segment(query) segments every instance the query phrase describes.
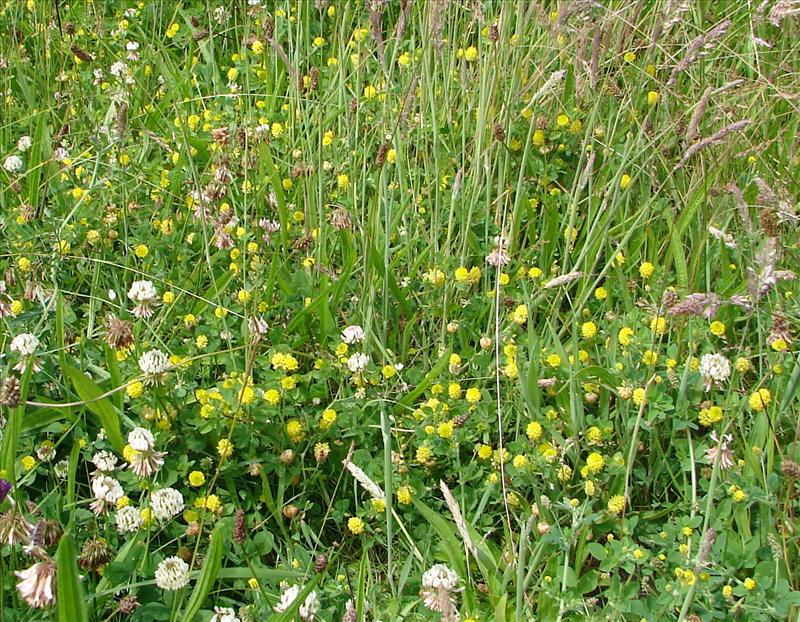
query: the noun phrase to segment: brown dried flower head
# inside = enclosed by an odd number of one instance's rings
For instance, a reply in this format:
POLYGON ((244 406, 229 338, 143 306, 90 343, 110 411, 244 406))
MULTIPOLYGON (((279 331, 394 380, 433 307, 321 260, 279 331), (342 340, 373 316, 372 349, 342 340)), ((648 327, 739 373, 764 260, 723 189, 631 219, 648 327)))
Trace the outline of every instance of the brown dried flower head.
POLYGON ((131 322, 117 317, 110 316, 106 323, 106 333, 105 338, 106 342, 110 348, 118 350, 125 350, 131 347, 134 341, 133 330, 133 326, 131 322))

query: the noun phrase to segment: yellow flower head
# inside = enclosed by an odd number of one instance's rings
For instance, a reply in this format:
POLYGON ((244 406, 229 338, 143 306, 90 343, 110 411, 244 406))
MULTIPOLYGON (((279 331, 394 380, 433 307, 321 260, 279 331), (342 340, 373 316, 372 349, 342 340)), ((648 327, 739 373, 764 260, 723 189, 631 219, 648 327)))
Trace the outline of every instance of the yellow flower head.
POLYGON ((625 506, 625 498, 621 495, 613 495, 609 500, 607 506, 609 512, 615 515, 619 515, 624 510, 625 506))
POLYGON ((301 422, 295 419, 288 421, 286 427, 287 434, 293 443, 298 443, 304 439, 305 435, 305 431, 301 422))
POLYGON ((228 458, 232 455, 234 447, 230 440, 226 439, 221 439, 217 445, 217 451, 220 457, 220 458, 224 459, 228 458))
POLYGON ((759 412, 764 411, 771 401, 771 394, 769 390, 765 388, 762 388, 750 395, 748 402, 750 409, 755 412, 759 412))
POLYGON ((534 442, 540 439, 543 433, 543 429, 540 423, 534 421, 529 423, 526 428, 526 433, 529 439, 534 442))
POLYGON ((480 402, 481 398, 481 394, 480 389, 474 387, 470 387, 466 392, 466 399, 468 403, 473 404, 480 402))
POLYGON ((398 502, 403 505, 409 505, 412 500, 412 492, 410 486, 402 486, 396 491, 396 495, 398 502))
POLYGON ((358 517, 352 517, 348 519, 347 527, 349 531, 354 535, 359 535, 363 533, 365 527, 364 523, 362 519, 358 517))

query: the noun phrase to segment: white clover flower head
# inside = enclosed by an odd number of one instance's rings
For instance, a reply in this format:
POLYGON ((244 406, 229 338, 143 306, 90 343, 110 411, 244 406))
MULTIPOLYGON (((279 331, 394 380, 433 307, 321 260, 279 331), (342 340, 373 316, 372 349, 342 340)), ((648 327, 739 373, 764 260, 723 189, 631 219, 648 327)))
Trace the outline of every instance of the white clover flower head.
POLYGON ((14 572, 20 581, 16 586, 20 596, 29 606, 36 608, 45 608, 54 605, 56 600, 55 584, 56 580, 56 563, 52 560, 48 559, 37 563, 24 570, 14 572))
POLYGON ((152 282, 148 280, 133 281, 128 293, 129 299, 135 302, 143 302, 155 300, 157 297, 157 292, 152 282))
POLYGON ((27 135, 23 135, 18 139, 17 144, 17 148, 20 152, 24 152, 28 150, 32 145, 32 141, 31 137, 27 135))
POLYGON ((730 363, 726 357, 718 353, 706 353, 701 358, 699 370, 705 386, 706 391, 710 390, 714 385, 720 386, 728 380, 731 374, 731 368, 730 363))
POLYGON ((96 499, 104 501, 111 504, 115 504, 124 494, 121 484, 115 478, 101 474, 92 481, 92 489, 96 499))
POLYGON ((124 534, 136 532, 140 528, 143 523, 140 511, 134 507, 129 505, 117 510, 115 519, 117 530, 120 534, 124 534))
POLYGON ((239 617, 236 614, 233 608, 215 606, 214 611, 215 612, 210 621, 211 622, 241 622, 239 617))
POLYGON ((112 75, 119 78, 124 75, 128 72, 128 68, 126 64, 121 61, 117 61, 111 65, 109 70, 112 75))
POLYGON ((89 506, 96 515, 105 514, 108 512, 108 506, 112 506, 116 504, 119 499, 124 496, 124 492, 119 482, 112 477, 105 475, 99 475, 92 480, 92 489, 95 499, 89 506))
POLYGON ((364 370, 369 363, 370 359, 369 355, 362 353, 355 353, 347 360, 347 365, 350 371, 354 373, 360 372, 364 370))
POLYGON ((22 333, 13 338, 10 345, 11 351, 23 356, 29 356, 34 354, 40 342, 36 336, 30 333, 22 333))
POLYGON ((127 439, 129 445, 138 452, 145 452, 152 451, 155 445, 155 439, 152 433, 145 428, 137 427, 129 433, 127 439))
POLYGON ((187 586, 189 582, 189 565, 179 557, 173 556, 167 558, 160 562, 155 572, 155 578, 157 586, 161 589, 171 591, 176 591, 187 586))
POLYGON ((352 325, 345 328, 342 332, 341 336, 344 343, 349 344, 359 343, 363 341, 365 337, 365 333, 362 327, 358 325, 352 325))
POLYGON ((459 579, 455 571, 443 564, 436 564, 423 574, 421 582, 423 587, 435 589, 443 589, 449 591, 455 590, 458 584, 459 579))
POLYGON ((299 585, 292 585, 284 590, 279 601, 275 606, 275 612, 282 613, 288 609, 302 590, 299 585))
POLYGON ((444 564, 436 564, 424 573, 421 581, 422 585, 420 592, 425 607, 442 615, 442 619, 453 620, 458 619, 458 613, 454 602, 453 593, 456 592, 459 579, 457 573, 444 564))
POLYGON ((266 334, 268 330, 268 325, 263 317, 258 317, 254 316, 249 318, 247 324, 248 328, 248 332, 255 336, 259 338, 266 334))
POLYGON ((706 458, 709 463, 713 465, 719 454, 719 467, 726 470, 734 467, 734 456, 733 451, 729 448, 729 444, 732 440, 732 435, 724 434, 721 440, 714 430, 710 436, 714 444, 706 450, 706 458))
POLYGON ((18 173, 23 170, 24 166, 22 159, 16 155, 10 155, 5 158, 3 164, 3 168, 9 173, 18 173))
POLYGON ((227 19, 228 15, 227 9, 223 6, 219 6, 214 9, 213 14, 215 20, 219 23, 223 23, 227 19))
POLYGON ((178 490, 169 487, 153 492, 150 498, 150 503, 154 516, 161 521, 165 521, 170 519, 182 512, 185 506, 183 496, 178 490))
POLYGON ((91 461, 99 471, 106 472, 110 472, 115 471, 118 459, 111 451, 102 450, 97 452, 92 456, 91 461))
POLYGON ((158 294, 151 281, 145 280, 142 280, 133 282, 128 292, 128 298, 136 304, 133 310, 133 314, 138 318, 149 318, 153 312, 151 307, 156 302, 158 294))
POLYGON ((157 349, 153 349, 140 356, 138 363, 140 368, 143 373, 149 376, 155 376, 165 373, 170 367, 169 357, 164 353, 157 349))
MULTIPOLYGON (((306 598, 304 602, 299 609, 300 618, 305 622, 310 622, 314 619, 320 607, 316 592, 312 591, 306 598)), ((292 585, 284 590, 279 601, 275 607, 275 611, 281 613, 287 610, 297 598, 302 590, 299 585, 292 585)))

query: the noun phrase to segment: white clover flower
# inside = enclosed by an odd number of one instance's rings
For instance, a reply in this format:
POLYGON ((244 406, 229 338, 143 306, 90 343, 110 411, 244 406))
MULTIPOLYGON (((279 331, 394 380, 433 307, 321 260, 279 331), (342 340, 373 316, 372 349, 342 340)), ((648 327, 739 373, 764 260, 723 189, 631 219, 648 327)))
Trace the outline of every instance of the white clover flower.
POLYGON ((128 298, 137 305, 133 308, 133 314, 139 318, 149 318, 153 312, 151 307, 156 302, 158 294, 151 281, 145 280, 133 282, 128 292, 128 298))
POLYGON ((155 439, 152 433, 146 429, 141 427, 137 427, 129 433, 127 437, 128 444, 135 450, 138 452, 145 452, 152 451, 155 445, 155 439))
MULTIPOLYGON (((310 622, 314 619, 320 607, 316 592, 312 591, 306 598, 304 603, 299 607, 299 615, 304 622, 310 622)), ((287 610, 297 598, 302 590, 299 585, 292 585, 284 590, 279 601, 274 608, 276 612, 281 613, 287 610)))
POLYGON ((223 6, 219 6, 214 9, 213 14, 215 21, 221 24, 225 22, 228 18, 228 13, 227 9, 223 6))
POLYGON ((732 440, 732 435, 726 434, 720 439, 715 430, 709 435, 714 444, 706 450, 706 459, 713 466, 719 454, 719 466, 723 469, 731 469, 735 463, 733 451, 729 448, 729 444, 732 440))
POLYGON ((89 506, 96 515, 108 513, 108 506, 114 506, 124 494, 122 487, 118 481, 112 477, 104 475, 100 475, 92 480, 92 489, 95 499, 89 506))
POLYGON ((156 349, 152 349, 141 356, 138 362, 140 368, 143 373, 149 376, 159 375, 165 373, 170 367, 169 359, 166 354, 156 349))
POLYGON ((102 449, 101 451, 97 452, 92 456, 91 461, 99 471, 106 472, 110 472, 115 471, 118 459, 113 453, 102 449))
POLYGON ((421 582, 423 587, 453 591, 457 587, 459 579, 457 574, 450 568, 443 564, 436 564, 423 574, 421 582))
POLYGON ((16 155, 11 155, 6 157, 3 163, 3 168, 9 173, 17 173, 23 170, 24 166, 22 159, 16 155))
POLYGON ((179 557, 173 556, 167 558, 160 562, 155 572, 155 578, 157 586, 161 589, 171 591, 175 591, 183 588, 187 586, 189 582, 189 565, 179 557))
POLYGON ((442 614, 442 619, 457 619, 458 613, 454 603, 453 594, 456 590, 459 579, 457 574, 444 564, 436 564, 423 574, 420 595, 423 599, 423 603, 428 609, 442 614))
POLYGON ((215 612, 210 621, 211 622, 240 622, 240 618, 236 614, 233 608, 227 607, 223 607, 215 606, 214 610, 215 612))
POLYGON ((705 390, 708 391, 715 385, 720 386, 729 379, 731 372, 730 364, 726 357, 718 353, 707 353, 702 356, 700 361, 699 370, 705 386, 705 390))
POLYGON ((28 150, 32 145, 32 140, 30 136, 24 135, 18 139, 17 148, 20 152, 24 152, 28 150))
POLYGON ((358 325, 352 325, 345 328, 342 332, 341 336, 344 343, 351 344, 358 343, 364 340, 365 336, 365 333, 362 327, 358 325))
POLYGON ((36 608, 45 608, 54 605, 56 601, 56 565, 53 560, 48 559, 36 563, 24 570, 14 572, 20 581, 16 586, 20 596, 29 606, 36 608))
POLYGON ((364 370, 369 363, 370 359, 368 355, 363 353, 355 353, 347 360, 347 365, 350 371, 354 373, 359 372, 364 370))
POLYGON ((36 336, 30 333, 22 333, 13 338, 10 345, 11 351, 23 356, 29 356, 34 354, 40 342, 36 336))
POLYGON ((268 329, 268 325, 266 321, 261 317, 254 317, 249 318, 247 324, 249 333, 259 338, 266 334, 268 329))
POLYGON ((62 162, 69 158, 69 153, 67 149, 61 146, 54 148, 53 154, 53 158, 58 162, 62 162))
POLYGON ((129 433, 127 439, 130 446, 134 451, 127 457, 129 461, 129 468, 137 475, 141 477, 148 477, 154 474, 164 462, 165 452, 160 452, 154 451, 155 441, 152 433, 144 428, 138 427, 129 433))
POLYGON ((112 75, 118 78, 123 76, 128 73, 128 68, 126 64, 121 61, 117 61, 111 65, 109 70, 112 75))
POLYGON ((154 515, 158 520, 165 521, 170 519, 182 512, 185 506, 183 496, 179 491, 169 487, 153 492, 150 498, 150 504, 154 515))
POLYGON ((115 519, 117 529, 120 534, 125 534, 137 531, 143 523, 143 520, 139 510, 132 506, 126 506, 117 511, 115 519))
POLYGON ((106 502, 114 504, 125 494, 119 482, 115 478, 108 476, 102 475, 92 480, 92 489, 96 499, 101 499, 106 502))

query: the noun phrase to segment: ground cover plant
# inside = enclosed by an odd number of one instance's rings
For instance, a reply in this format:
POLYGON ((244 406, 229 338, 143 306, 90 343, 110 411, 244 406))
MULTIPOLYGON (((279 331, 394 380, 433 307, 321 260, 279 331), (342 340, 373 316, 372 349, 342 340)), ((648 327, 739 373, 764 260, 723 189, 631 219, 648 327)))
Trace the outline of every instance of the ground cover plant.
POLYGON ((6 0, 0 7, 0 537, 0 620, 447 620, 797 620, 800 609, 797 517, 800 468, 797 326, 800 4, 793 0, 754 2, 430 1, 64 2, 6 0))

